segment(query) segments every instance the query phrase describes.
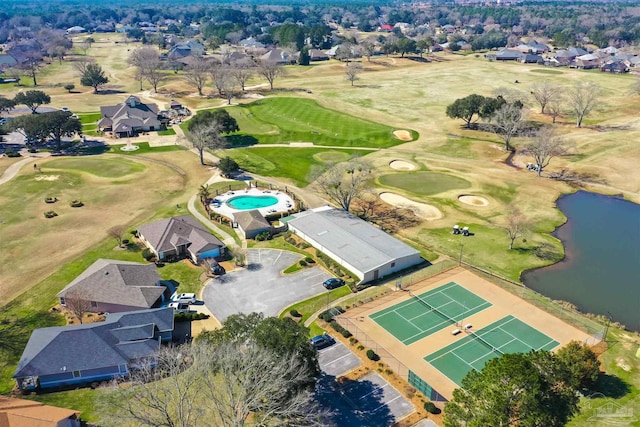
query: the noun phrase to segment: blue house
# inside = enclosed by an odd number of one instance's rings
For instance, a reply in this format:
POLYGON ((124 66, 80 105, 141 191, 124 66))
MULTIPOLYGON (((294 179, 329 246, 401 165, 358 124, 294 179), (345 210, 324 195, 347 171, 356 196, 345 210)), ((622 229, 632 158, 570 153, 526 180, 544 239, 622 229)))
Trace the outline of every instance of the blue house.
POLYGON ((42 328, 34 330, 21 357, 14 375, 20 390, 29 391, 69 386, 127 377, 142 361, 153 356, 163 342, 169 342, 173 339, 174 313, 172 308, 157 309, 109 314, 104 322, 68 326, 42 328))

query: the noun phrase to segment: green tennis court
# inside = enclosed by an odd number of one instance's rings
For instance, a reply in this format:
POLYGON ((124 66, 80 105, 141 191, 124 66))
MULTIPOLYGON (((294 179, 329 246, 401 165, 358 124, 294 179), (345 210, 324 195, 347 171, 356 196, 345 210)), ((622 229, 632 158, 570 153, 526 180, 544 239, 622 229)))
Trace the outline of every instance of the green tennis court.
POLYGON ((453 325, 474 314, 491 306, 490 303, 454 282, 450 282, 439 287, 418 295, 410 294, 414 297, 368 316, 405 345, 411 344, 440 330, 445 327, 453 325))
POLYGON ((454 343, 423 358, 457 384, 461 385, 462 380, 471 369, 481 370, 488 361, 505 353, 525 353, 531 350, 551 350, 560 344, 536 329, 514 317, 509 315, 475 332, 466 331, 464 336, 454 343))

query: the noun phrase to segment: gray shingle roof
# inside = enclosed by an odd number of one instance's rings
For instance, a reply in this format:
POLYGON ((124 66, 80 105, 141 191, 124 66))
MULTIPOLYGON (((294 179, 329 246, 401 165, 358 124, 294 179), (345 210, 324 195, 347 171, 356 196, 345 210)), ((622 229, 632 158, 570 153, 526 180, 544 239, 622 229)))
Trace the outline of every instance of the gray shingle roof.
POLYGON ((259 210, 255 209, 255 210, 242 211, 233 213, 234 219, 238 224, 245 232, 248 231, 261 230, 266 228, 270 228, 269 222, 260 214, 259 210))
POLYGON ((190 215, 184 215, 170 218, 139 226, 138 230, 148 243, 154 247, 156 251, 160 253, 174 249, 176 245, 188 244, 188 248, 192 253, 197 254, 217 247, 221 248, 225 246, 219 239, 214 236, 201 224, 196 219, 190 215))
POLYGON ((398 258, 418 254, 419 252, 413 248, 361 219, 342 210, 321 208, 304 212, 294 215, 294 219, 288 221, 289 226, 302 232, 334 254, 338 255, 345 261, 361 271, 366 272, 391 262, 398 258))
POLYGON ((104 127, 112 126, 114 132, 130 130, 134 127, 139 127, 144 125, 157 127, 161 124, 158 118, 158 108, 156 104, 143 104, 140 99, 134 96, 129 96, 122 104, 111 106, 101 106, 102 119, 98 122, 99 126, 104 127), (129 129, 124 129, 125 125, 129 129))
POLYGON ((133 358, 149 356, 159 348, 159 341, 152 338, 154 329, 165 331, 173 329, 173 308, 162 308, 158 309, 121 313, 114 315, 108 315, 104 322, 78 325, 41 328, 33 331, 16 369, 14 378, 30 376, 40 376, 126 364, 133 358), (151 331, 151 335, 145 337, 143 332, 147 334, 151 331))
POLYGON ((105 303, 125 305, 134 307, 149 308, 158 300, 165 290, 165 287, 156 285, 161 279, 154 264, 143 264, 132 262, 103 259, 99 259, 56 295, 60 297, 68 297, 74 293, 86 300, 105 303))

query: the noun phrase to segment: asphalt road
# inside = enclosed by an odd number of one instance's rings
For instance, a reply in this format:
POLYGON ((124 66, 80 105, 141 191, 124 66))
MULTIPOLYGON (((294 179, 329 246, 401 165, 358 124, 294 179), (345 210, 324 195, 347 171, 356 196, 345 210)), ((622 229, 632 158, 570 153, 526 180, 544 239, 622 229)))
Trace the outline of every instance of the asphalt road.
POLYGON ((203 292, 202 297, 207 307, 219 321, 223 321, 232 314, 241 313, 261 312, 266 316, 275 316, 283 309, 294 303, 326 291, 321 283, 331 276, 319 267, 306 268, 294 274, 282 275, 282 271, 296 262, 302 257, 298 254, 285 251, 266 249, 248 249, 247 254, 248 266, 243 269, 232 271, 216 279, 210 280, 203 292))

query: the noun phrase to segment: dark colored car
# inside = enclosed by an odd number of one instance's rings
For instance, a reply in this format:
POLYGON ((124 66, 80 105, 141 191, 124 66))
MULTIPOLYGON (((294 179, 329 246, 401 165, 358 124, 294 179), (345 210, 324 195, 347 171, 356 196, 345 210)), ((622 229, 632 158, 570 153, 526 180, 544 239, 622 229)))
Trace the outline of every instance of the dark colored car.
POLYGON ((335 344, 335 340, 332 337, 325 333, 326 334, 316 336, 312 338, 311 339, 310 341, 312 345, 315 349, 321 349, 332 345, 335 344))
POLYGON ((343 280, 339 278, 330 278, 323 282, 323 286, 327 289, 335 289, 344 285, 345 284, 344 280, 343 280))
POLYGON ((216 275, 222 275, 226 273, 225 269, 221 265, 217 264, 211 268, 212 273, 216 275))

